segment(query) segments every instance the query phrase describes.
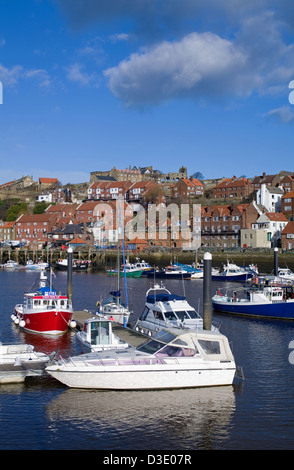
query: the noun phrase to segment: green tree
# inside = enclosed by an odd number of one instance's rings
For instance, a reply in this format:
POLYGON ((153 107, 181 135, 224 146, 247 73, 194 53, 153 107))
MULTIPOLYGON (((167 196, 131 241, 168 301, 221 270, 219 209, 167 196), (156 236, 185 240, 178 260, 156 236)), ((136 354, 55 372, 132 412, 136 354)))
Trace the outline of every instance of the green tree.
POLYGON ((6 221, 15 221, 21 213, 27 213, 28 211, 26 203, 22 202, 23 203, 18 203, 13 205, 8 209, 6 217, 6 221))
POLYGON ((36 204, 33 210, 33 213, 36 214, 42 214, 50 204, 49 204, 44 201, 41 202, 36 204))

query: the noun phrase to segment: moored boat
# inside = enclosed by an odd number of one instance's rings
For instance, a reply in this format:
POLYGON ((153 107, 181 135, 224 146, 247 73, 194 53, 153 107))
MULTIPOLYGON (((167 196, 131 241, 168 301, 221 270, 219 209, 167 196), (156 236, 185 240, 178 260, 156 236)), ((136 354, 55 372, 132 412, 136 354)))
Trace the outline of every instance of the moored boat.
POLYGON ((35 264, 32 260, 28 260, 24 268, 26 270, 33 270, 40 271, 45 270, 49 268, 49 263, 43 262, 44 261, 39 261, 36 263, 35 264))
POLYGON ((71 303, 66 295, 59 294, 51 285, 48 285, 48 280, 44 271, 41 271, 39 288, 35 292, 25 293, 23 304, 17 304, 14 309, 14 313, 12 316, 12 321, 27 330, 38 333, 53 335, 58 335, 64 333, 70 325, 73 314, 73 309, 71 303))
POLYGON ((17 383, 25 381, 26 377, 33 376, 38 376, 43 374, 46 366, 48 364, 50 357, 44 353, 38 352, 35 351, 33 346, 28 344, 2 344, 0 341, 0 384, 9 383, 17 383))
POLYGON ((265 285, 267 286, 258 286, 248 289, 240 289, 236 290, 230 295, 226 294, 222 294, 220 290, 212 297, 212 303, 213 309, 219 312, 259 317, 285 319, 294 320, 294 290, 292 286, 265 285))
MULTIPOLYGON (((89 268, 90 262, 91 261, 85 260, 73 259, 72 264, 72 270, 75 271, 85 271, 89 268)), ((68 269, 68 259, 66 258, 64 259, 60 259, 55 263, 55 267, 56 269, 64 271, 68 269)))
POLYGON ((173 294, 161 284, 156 284, 146 292, 146 296, 144 309, 141 315, 135 324, 134 329, 144 334, 151 336, 155 335, 160 330, 166 328, 197 329, 203 329, 203 320, 199 313, 189 304, 185 296, 173 294))
POLYGON ((191 273, 191 279, 202 279, 203 277, 203 269, 197 268, 196 267, 185 264, 179 263, 180 262, 175 262, 174 265, 182 269, 183 270, 191 273))
POLYGON ((227 385, 232 385, 236 370, 235 361, 229 345, 228 339, 222 334, 208 330, 189 330, 169 329, 158 332, 156 337, 136 348, 131 347, 127 348, 98 353, 93 353, 72 357, 67 360, 61 359, 46 367, 46 371, 53 377, 62 383, 70 387, 79 388, 125 390, 169 389, 227 385))
POLYGON ((128 320, 131 313, 128 306, 124 304, 121 300, 121 295, 119 287, 117 291, 110 291, 109 296, 105 301, 101 302, 97 301, 97 307, 96 314, 99 315, 99 314, 106 318, 115 322, 122 325, 127 326, 128 320))
POLYGON ((142 274, 144 270, 141 268, 137 267, 132 264, 128 263, 124 266, 122 266, 122 270, 107 270, 106 272, 108 276, 115 277, 119 276, 124 277, 122 276, 129 277, 141 277, 142 274))
POLYGON ((161 269, 163 270, 155 270, 152 272, 147 272, 146 274, 148 278, 159 279, 191 279, 191 272, 187 272, 187 271, 178 267, 178 266, 171 265, 164 268, 161 269))
POLYGON ((288 268, 278 268, 278 278, 288 281, 290 281, 294 282, 294 273, 288 268))
POLYGON ((229 282, 227 281, 238 282, 243 282, 252 279, 254 275, 254 273, 236 265, 237 264, 227 262, 224 266, 222 271, 218 273, 216 273, 212 272, 211 279, 214 281, 224 281, 229 282))
POLYGON ((119 349, 129 347, 128 343, 124 342, 113 333, 112 326, 112 321, 106 318, 95 316, 85 320, 82 330, 77 332, 76 335, 83 352, 85 353, 97 351, 107 351, 111 349, 119 349))
POLYGON ((6 270, 13 270, 18 269, 20 265, 18 264, 20 263, 10 260, 9 260, 4 264, 1 266, 6 270))

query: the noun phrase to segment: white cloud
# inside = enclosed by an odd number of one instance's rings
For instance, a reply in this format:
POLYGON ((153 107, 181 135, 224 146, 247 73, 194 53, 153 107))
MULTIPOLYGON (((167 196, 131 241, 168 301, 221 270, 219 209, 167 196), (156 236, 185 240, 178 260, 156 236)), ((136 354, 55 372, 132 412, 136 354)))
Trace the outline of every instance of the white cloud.
POLYGON ((292 110, 291 110, 289 106, 281 106, 283 107, 276 108, 271 110, 262 117, 274 118, 283 123, 289 123, 293 121, 294 119, 294 114, 292 110))
POLYGON ((23 68, 22 66, 15 66, 10 68, 10 69, 0 64, 0 79, 4 86, 13 86, 17 84, 19 80, 20 77, 22 76, 23 68))
POLYGON ((123 100, 126 105, 143 105, 147 103, 153 103, 178 97, 221 96, 226 93, 233 92, 239 95, 247 95, 255 84, 248 78, 246 72, 247 56, 245 51, 237 47, 231 42, 212 33, 191 33, 179 41, 169 42, 165 41, 153 47, 132 55, 128 59, 123 61, 116 67, 105 70, 104 74, 109 80, 109 87, 116 96, 123 100))
POLYGON ((88 85, 94 82, 97 86, 97 79, 95 74, 89 74, 83 70, 84 68, 85 67, 81 64, 79 63, 75 63, 66 68, 68 80, 79 83, 81 85, 88 85))

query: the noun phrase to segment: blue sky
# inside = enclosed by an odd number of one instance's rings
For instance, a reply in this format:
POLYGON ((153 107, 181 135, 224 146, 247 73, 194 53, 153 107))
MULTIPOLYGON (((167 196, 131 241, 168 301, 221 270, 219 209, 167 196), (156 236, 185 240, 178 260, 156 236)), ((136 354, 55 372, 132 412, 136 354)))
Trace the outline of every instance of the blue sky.
POLYGON ((293 159, 294 105, 289 102, 289 82, 294 79, 294 13, 293 0, 172 0, 0 0, 0 78, 3 88, 3 102, 0 106, 0 184, 25 175, 32 175, 35 180, 41 177, 57 177, 63 184, 89 181, 90 171, 150 165, 163 172, 176 171, 184 164, 190 175, 198 170, 207 178, 242 176, 251 177, 265 172, 271 174, 284 170, 294 171, 293 159))

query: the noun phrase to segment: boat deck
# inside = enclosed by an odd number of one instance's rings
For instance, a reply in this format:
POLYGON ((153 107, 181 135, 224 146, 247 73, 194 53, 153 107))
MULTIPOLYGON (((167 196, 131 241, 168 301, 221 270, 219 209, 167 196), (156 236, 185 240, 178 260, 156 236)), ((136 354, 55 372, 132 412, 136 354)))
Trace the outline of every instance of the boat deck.
MULTIPOLYGON (((132 329, 127 327, 123 327, 123 326, 113 321, 112 327, 113 333, 119 337, 122 341, 126 342, 132 346, 137 347, 145 342, 150 339, 150 338, 137 332, 132 329)), ((94 315, 88 311, 75 311, 73 317, 77 324, 77 329, 81 329, 85 320, 92 317, 94 315)))

